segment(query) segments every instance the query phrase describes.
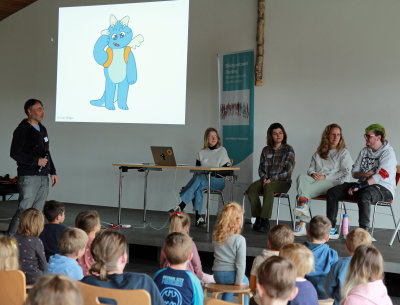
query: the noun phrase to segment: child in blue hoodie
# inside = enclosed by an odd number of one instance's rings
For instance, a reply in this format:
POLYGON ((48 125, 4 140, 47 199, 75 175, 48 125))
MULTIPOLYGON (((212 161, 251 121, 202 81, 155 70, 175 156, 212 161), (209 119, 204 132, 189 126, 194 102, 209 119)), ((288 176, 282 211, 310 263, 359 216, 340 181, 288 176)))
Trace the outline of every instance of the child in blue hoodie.
POLYGON ((83 230, 76 228, 66 228, 61 235, 58 242, 58 246, 61 254, 55 254, 51 256, 49 261, 48 268, 49 273, 56 274, 64 274, 75 280, 80 280, 84 277, 82 269, 76 260, 85 254, 85 248, 88 241, 88 236, 83 230))
POLYGON ((324 285, 325 279, 333 264, 335 264, 338 260, 338 252, 331 248, 325 243, 329 240, 331 227, 331 222, 327 217, 319 215, 311 219, 309 227, 308 234, 310 241, 305 243, 305 246, 309 248, 314 254, 315 267, 314 271, 306 275, 306 279, 310 281, 313 284, 317 291, 318 299, 328 299, 329 297, 325 291, 324 285))
POLYGON ((328 296, 334 299, 334 304, 339 305, 342 297, 341 292, 343 286, 345 282, 346 277, 350 262, 354 253, 358 246, 363 245, 371 245, 372 241, 371 235, 365 230, 360 228, 356 228, 349 233, 346 238, 346 242, 345 247, 349 251, 350 255, 349 257, 344 257, 340 259, 333 265, 326 278, 325 283, 325 290, 328 296))

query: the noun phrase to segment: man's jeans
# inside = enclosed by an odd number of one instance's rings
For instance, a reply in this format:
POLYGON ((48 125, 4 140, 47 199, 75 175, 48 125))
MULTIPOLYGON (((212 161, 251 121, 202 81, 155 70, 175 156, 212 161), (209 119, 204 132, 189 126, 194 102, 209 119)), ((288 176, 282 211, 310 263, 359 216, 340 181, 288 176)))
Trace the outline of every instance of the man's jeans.
POLYGON ((359 185, 358 183, 343 183, 345 184, 338 185, 328 190, 327 195, 327 216, 330 220, 332 224, 333 229, 336 225, 338 210, 338 202, 350 198, 358 201, 359 213, 359 227, 364 229, 368 229, 370 224, 370 206, 378 201, 390 201, 394 199, 391 192, 384 187, 378 184, 374 184, 367 187, 363 188, 356 192, 355 191, 353 196, 348 195, 348 189, 354 186, 359 185))
POLYGON ((46 201, 49 190, 49 176, 19 176, 18 181, 19 197, 18 199, 19 203, 18 208, 15 214, 12 219, 8 229, 8 234, 12 236, 16 234, 19 223, 19 218, 23 211, 27 209, 32 207, 37 209, 42 212, 45 201, 46 201))

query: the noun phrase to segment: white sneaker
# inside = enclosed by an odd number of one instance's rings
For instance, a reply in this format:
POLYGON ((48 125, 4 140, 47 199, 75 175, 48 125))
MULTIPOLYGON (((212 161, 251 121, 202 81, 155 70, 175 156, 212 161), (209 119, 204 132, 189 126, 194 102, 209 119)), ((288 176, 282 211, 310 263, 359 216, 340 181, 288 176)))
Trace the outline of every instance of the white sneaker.
POLYGON ((305 204, 298 207, 294 208, 294 215, 300 218, 305 219, 309 219, 311 218, 309 209, 308 204, 305 204))
POLYGON ((306 223, 304 222, 300 222, 298 226, 297 224, 295 231, 294 232, 294 236, 298 236, 296 237, 303 236, 307 236, 306 223))
POLYGON ((333 240, 335 240, 339 239, 339 234, 336 228, 332 228, 330 232, 330 236, 329 238, 333 240))

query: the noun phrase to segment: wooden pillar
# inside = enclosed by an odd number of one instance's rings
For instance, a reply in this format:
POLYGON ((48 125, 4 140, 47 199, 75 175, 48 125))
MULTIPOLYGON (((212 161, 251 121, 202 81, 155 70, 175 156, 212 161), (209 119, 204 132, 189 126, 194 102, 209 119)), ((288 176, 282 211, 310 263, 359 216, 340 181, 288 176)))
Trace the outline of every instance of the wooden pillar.
POLYGON ((256 38, 257 42, 256 56, 255 69, 255 86, 259 86, 263 85, 263 70, 264 48, 264 24, 265 0, 258 0, 258 11, 257 30, 257 34, 256 38))

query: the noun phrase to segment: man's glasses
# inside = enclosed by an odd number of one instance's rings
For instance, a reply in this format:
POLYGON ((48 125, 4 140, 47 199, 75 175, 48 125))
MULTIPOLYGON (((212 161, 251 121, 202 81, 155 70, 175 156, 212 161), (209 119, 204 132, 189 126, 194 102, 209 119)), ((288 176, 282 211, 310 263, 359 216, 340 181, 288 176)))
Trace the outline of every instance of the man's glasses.
POLYGON ((366 139, 370 139, 372 137, 377 136, 374 134, 364 134, 364 138, 366 139))

